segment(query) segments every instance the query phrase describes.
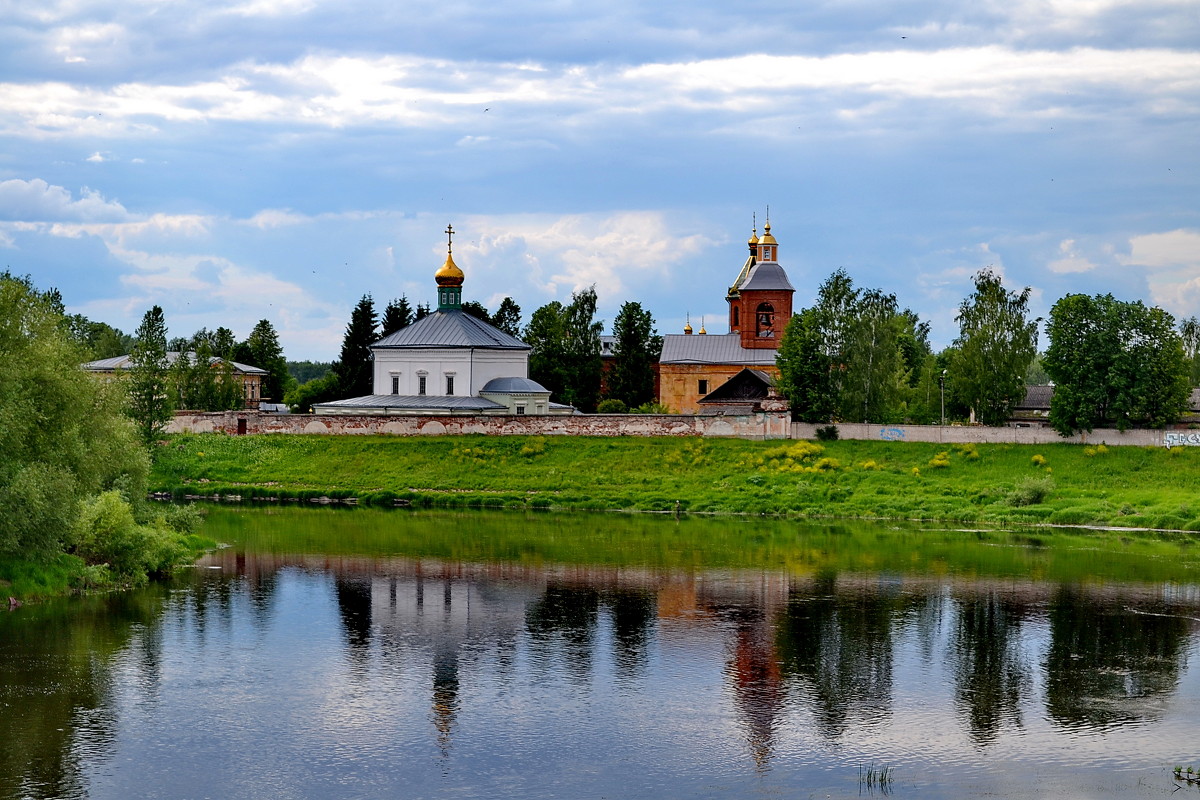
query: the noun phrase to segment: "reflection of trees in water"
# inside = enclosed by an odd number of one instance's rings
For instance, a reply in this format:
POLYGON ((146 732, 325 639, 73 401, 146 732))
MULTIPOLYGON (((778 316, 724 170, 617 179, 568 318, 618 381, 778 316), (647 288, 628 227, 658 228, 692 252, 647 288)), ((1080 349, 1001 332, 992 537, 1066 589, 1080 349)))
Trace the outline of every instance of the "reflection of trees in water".
POLYGON ((789 589, 788 601, 776 624, 776 639, 780 662, 785 678, 802 686, 812 703, 818 731, 834 739, 846 731, 852 718, 869 725, 890 715, 893 659, 891 624, 893 615, 915 598, 897 598, 875 591, 838 591, 834 576, 821 576, 810 589, 789 589))
POLYGON ((593 656, 593 645, 600 604, 600 591, 590 587, 579 588, 556 585, 549 585, 539 600, 529 606, 525 615, 526 629, 530 635, 530 646, 534 654, 546 659, 561 645, 565 670, 580 683, 585 682, 590 675, 593 656))
POLYGON ((647 651, 657 612, 656 598, 649 590, 612 589, 603 593, 603 604, 608 607, 612 619, 613 633, 614 659, 618 678, 626 680, 634 678, 642 672, 647 660, 647 651))
POLYGON ((1046 657, 1047 709, 1052 719, 1064 725, 1112 725, 1158 718, 1162 706, 1148 700, 1175 690, 1185 654, 1189 629, 1188 620, 1172 615, 1169 608, 1142 609, 1154 613, 1140 613, 1127 606, 1116 606, 1110 601, 1098 600, 1066 586, 1057 592, 1050 606, 1051 643, 1046 657))
POLYGON ((335 594, 342 626, 348 644, 348 653, 352 660, 361 665, 366 661, 370 649, 372 590, 371 579, 369 575, 346 574, 335 577, 335 594))
MULTIPOLYGON (((22 609, 19 613, 0 614, 0 735, 0 796, 34 798, 86 797, 87 789, 79 772, 77 741, 86 739, 89 762, 111 756, 117 723, 112 694, 112 666, 115 655, 132 645, 139 648, 138 657, 131 661, 144 671, 160 669, 159 637, 142 638, 158 629, 166 595, 160 586, 143 591, 84 598, 22 609)), ((158 681, 158 674, 143 674, 148 683, 158 681)))
POLYGON ((993 590, 976 596, 956 599, 957 618, 950 645, 954 674, 956 707, 967 723, 970 737, 980 746, 994 741, 1005 721, 1021 727, 1020 702, 1029 687, 1028 665, 1023 658, 1020 646, 1020 625, 1024 612, 1024 606, 1001 597, 993 590))

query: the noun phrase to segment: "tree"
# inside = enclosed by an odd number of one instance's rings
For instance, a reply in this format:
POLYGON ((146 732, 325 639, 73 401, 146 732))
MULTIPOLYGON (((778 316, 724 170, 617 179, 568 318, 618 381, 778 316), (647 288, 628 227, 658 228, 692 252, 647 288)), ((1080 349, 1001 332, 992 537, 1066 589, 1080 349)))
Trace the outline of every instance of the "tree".
POLYGON ((818 315, 815 309, 805 309, 791 318, 785 329, 776 360, 780 373, 778 392, 789 401, 793 419, 801 422, 816 423, 829 421, 834 411, 833 397, 830 391, 831 360, 824 350, 818 315))
POLYGON ((465 313, 491 325, 491 317, 486 307, 477 301, 466 301, 461 303, 461 310, 465 313))
POLYGON ((331 372, 325 376, 316 378, 295 386, 285 394, 284 401, 295 413, 311 413, 313 404, 336 400, 342 397, 339 387, 338 377, 335 373, 331 372))
POLYGON ((224 327, 218 327, 215 331, 210 334, 209 342, 214 355, 225 360, 235 360, 233 357, 237 345, 235 335, 231 329, 224 327))
POLYGON ((67 546, 84 497, 120 486, 133 498, 142 496, 149 465, 147 454, 139 445, 133 426, 122 412, 124 385, 99 381, 78 367, 90 354, 69 334, 67 325, 46 296, 35 289, 29 279, 0 273, 0 386, 0 509, 0 553, 34 559, 49 558, 67 546))
POLYGON ((876 289, 863 292, 859 297, 845 346, 846 366, 840 400, 840 411, 844 419, 860 419, 865 422, 876 421, 890 421, 903 416, 904 389, 907 385, 907 373, 900 342, 908 320, 898 309, 895 296, 876 289))
POLYGON ((431 315, 432 312, 428 304, 418 304, 415 311, 414 321, 419 321, 424 318, 431 315))
POLYGON ((524 332, 524 341, 533 347, 529 360, 530 377, 548 389, 562 401, 587 412, 595 411, 598 401, 602 364, 600 356, 600 335, 604 324, 594 320, 597 299, 594 287, 572 294, 572 304, 565 306, 556 300, 536 310, 524 332))
POLYGON ((371 356, 369 348, 378 338, 376 334, 377 321, 373 300, 370 294, 366 294, 360 300, 352 312, 344 337, 339 359, 334 365, 333 370, 338 378, 339 392, 345 397, 357 397, 373 394, 373 380, 371 356))
POLYGON ((662 350, 662 337, 657 334, 652 315, 637 302, 626 302, 620 309, 615 319, 613 329, 615 340, 613 367, 608 382, 607 398, 621 401, 628 407, 636 407, 654 400, 654 366, 662 350))
POLYGON ((508 334, 515 337, 519 336, 520 332, 521 310, 519 305, 509 297, 505 297, 497 311, 492 317, 492 323, 495 327, 508 334))
POLYGON ((1113 421, 1121 430, 1138 423, 1158 428, 1176 420, 1186 408, 1190 391, 1189 367, 1185 359, 1183 344, 1170 315, 1158 308, 1147 308, 1142 302, 1119 302, 1109 295, 1091 297, 1077 294, 1063 297, 1053 306, 1047 330, 1049 342, 1042 364, 1055 384, 1049 419, 1053 428, 1065 436, 1113 421))
POLYGON ((281 403, 289 380, 287 365, 278 336, 272 324, 265 318, 258 322, 248 338, 246 343, 252 358, 249 364, 266 370, 268 374, 263 380, 262 398, 281 403))
POLYGON ((1184 349, 1185 358, 1189 366, 1189 381, 1192 386, 1200 385, 1200 323, 1194 315, 1179 321, 1179 331, 1184 349))
POLYGON ((162 307, 156 305, 146 312, 135 334, 137 342, 131 355, 130 377, 128 382, 129 398, 129 414, 134 421, 144 442, 150 446, 159 437, 172 417, 173 398, 170 390, 167 354, 167 331, 162 307))
POLYGON ((976 419, 985 425, 1002 425, 1011 417, 1013 409, 1026 395, 1025 375, 1037 353, 1038 319, 1029 320, 1028 303, 1032 288, 1026 286, 1021 293, 1005 291, 999 276, 985 268, 974 276, 975 291, 962 302, 957 319, 961 331, 955 342, 956 351, 950 366, 958 396, 974 411, 976 419))
POLYGON ((398 299, 393 299, 386 307, 380 323, 380 338, 386 337, 410 325, 414 320, 414 313, 405 295, 398 299))
POLYGON ((212 336, 205 330, 198 331, 190 342, 185 342, 182 351, 169 371, 177 408, 204 411, 218 411, 242 408, 243 404, 243 389, 233 372, 232 362, 228 360, 218 360, 212 350, 212 336))

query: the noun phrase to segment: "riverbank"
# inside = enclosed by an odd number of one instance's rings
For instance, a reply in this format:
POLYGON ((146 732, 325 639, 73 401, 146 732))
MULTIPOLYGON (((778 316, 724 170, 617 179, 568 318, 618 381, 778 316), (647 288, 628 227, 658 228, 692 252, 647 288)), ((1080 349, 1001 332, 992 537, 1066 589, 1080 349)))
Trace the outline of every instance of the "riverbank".
POLYGON ((180 434, 171 437, 156 453, 150 488, 180 498, 191 495, 287 500, 354 498, 362 504, 450 507, 770 514, 787 516, 904 519, 1000 525, 1065 524, 1196 531, 1200 529, 1200 455, 1189 448, 1106 447, 1073 445, 964 444, 952 446, 924 443, 854 441, 814 442, 759 442, 733 439, 479 436, 428 437, 180 434))

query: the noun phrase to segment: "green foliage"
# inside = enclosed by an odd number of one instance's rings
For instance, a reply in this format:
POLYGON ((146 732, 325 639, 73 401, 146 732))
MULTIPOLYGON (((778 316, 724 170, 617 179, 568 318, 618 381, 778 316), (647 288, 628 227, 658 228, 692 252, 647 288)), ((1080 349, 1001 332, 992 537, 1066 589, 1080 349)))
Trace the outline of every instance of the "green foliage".
POLYGON ((614 322, 613 330, 615 338, 614 360, 608 383, 608 397, 621 402, 629 408, 654 401, 654 366, 662 350, 662 338, 655 329, 652 315, 637 302, 626 302, 621 307, 614 322))
POLYGON ((668 414, 672 411, 664 404, 656 402, 648 402, 640 405, 634 408, 630 409, 630 413, 643 414, 668 414))
POLYGON ((1091 430, 1112 420, 1120 430, 1135 424, 1159 428, 1178 419, 1187 406, 1190 389, 1190 365, 1185 361, 1183 342, 1170 315, 1158 308, 1148 308, 1140 302, 1120 302, 1109 296, 1068 295, 1053 305, 1048 329, 1049 345, 1043 359, 1044 368, 1055 383, 1049 418, 1051 425, 1064 436, 1091 430))
POLYGON ((597 412, 602 414, 611 413, 621 414, 628 413, 628 406, 622 400, 609 398, 601 401, 598 405, 597 412))
POLYGON ((331 373, 324 377, 315 379, 294 388, 285 395, 284 401, 295 413, 311 413, 313 404, 341 399, 340 383, 337 374, 331 373))
POLYGON ((246 363, 268 371, 262 382, 262 399, 272 402, 282 402, 289 379, 287 365, 277 333, 269 320, 260 319, 245 342, 252 358, 246 363))
POLYGON ((1037 320, 1029 320, 1028 303, 1032 288, 1027 287, 1020 293, 1006 292, 999 277, 988 268, 975 274, 973 294, 963 300, 956 320, 961 326, 949 368, 958 398, 975 411, 976 419, 985 425, 1002 425, 1011 417, 1013 408, 1026 396, 1025 376, 1037 352, 1037 320))
POLYGON ((597 298, 594 287, 573 294, 571 304, 566 306, 554 301, 536 310, 522 337, 533 349, 530 355, 529 372, 532 379, 548 389, 556 401, 571 405, 584 412, 595 411, 598 401, 602 364, 600 354, 600 335, 604 324, 594 320, 597 298))
POLYGON ((294 379, 296 387, 312 380, 326 377, 332 369, 332 362, 315 362, 308 360, 302 361, 288 361, 287 366, 290 377, 294 379))
POLYGON ((227 360, 217 361, 209 338, 202 329, 191 341, 184 342, 183 348, 170 370, 170 380, 178 408, 203 411, 217 411, 242 408, 244 404, 244 392, 241 383, 235 376, 231 362, 227 360))
POLYGON ((337 377, 338 394, 343 398, 371 395, 373 391, 373 380, 371 356, 369 348, 378 338, 376 331, 377 319, 372 296, 368 294, 362 297, 352 312, 344 337, 339 359, 332 368, 337 377))
POLYGON ((824 350, 818 314, 813 308, 792 316, 785 329, 776 360, 780 373, 778 392, 789 401, 793 420, 811 423, 828 421, 834 412, 834 399, 830 374, 831 360, 824 350))
POLYGON ((521 307, 510 297, 505 297, 491 319, 491 324, 500 330, 514 337, 519 337, 520 333, 521 313, 521 307))
MULTIPOLYGON (((386 337, 410 325, 414 321, 414 312, 405 295, 398 299, 393 299, 386 307, 380 322, 380 338, 386 337)), ((302 382, 321 375, 308 375, 303 378, 296 374, 297 381, 302 382)))
POLYGON ((130 377, 126 383, 129 393, 129 413, 136 425, 144 442, 150 447, 159 437, 172 417, 174 402, 167 357, 167 331, 162 308, 156 305, 146 312, 136 332, 137 343, 131 355, 130 377))
MULTIPOLYGON (((925 379, 919 372, 927 367, 928 343, 928 325, 919 321, 913 312, 899 309, 895 296, 877 289, 865 290, 856 289, 845 270, 838 270, 820 286, 811 319, 802 323, 807 329, 798 332, 799 340, 794 351, 789 349, 785 357, 803 366, 797 374, 806 376, 791 391, 804 391, 808 395, 801 402, 816 403, 816 411, 810 415, 814 421, 820 421, 827 408, 839 419, 879 422, 900 422, 908 415, 909 402, 925 379), (817 402, 823 388, 819 375, 820 361, 813 356, 812 350, 818 350, 828 362, 828 378, 824 385, 827 396, 824 401, 817 402), (815 337, 820 346, 802 341, 807 336, 815 337)), ((923 404, 923 416, 929 415, 927 405, 923 404)))
POLYGON ((1007 495, 1006 500, 1010 505, 1019 507, 1039 504, 1043 503, 1053 490, 1055 485, 1053 480, 1047 477, 1022 479, 1011 492, 1007 495))
POLYGON ((826 425, 815 428, 815 432, 816 438, 820 441, 836 441, 839 437, 839 432, 836 425, 826 425))

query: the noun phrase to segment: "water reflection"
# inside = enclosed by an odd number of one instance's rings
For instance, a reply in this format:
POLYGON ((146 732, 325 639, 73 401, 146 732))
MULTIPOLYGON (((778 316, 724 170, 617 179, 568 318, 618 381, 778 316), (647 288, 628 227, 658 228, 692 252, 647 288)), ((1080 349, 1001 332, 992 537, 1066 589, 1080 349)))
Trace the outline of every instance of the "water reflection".
POLYGON ((1045 661, 1047 680, 1047 710, 1053 720, 1065 726, 1095 728, 1157 719, 1164 711, 1170 694, 1176 689, 1185 663, 1189 635, 1195 632, 1196 622, 1180 613, 1184 610, 1160 603, 1123 604, 1066 586, 1056 590, 1049 611, 1052 640, 1045 661))
POLYGON ((1109 775, 1181 760, 1200 700, 1193 662, 1200 629, 1200 592, 1174 583, 1037 581, 1026 578, 822 569, 722 568, 448 559, 409 554, 289 552, 238 543, 172 587, 0 614, 0 742, 0 797, 239 796, 576 796, 736 796, 807 792, 854 797, 858 764, 899 761, 921 796, 950 797, 996 792, 1034 797, 1048 792, 1047 775, 1109 775), (990 779, 971 785, 988 756, 999 759, 990 779), (1078 734, 1094 738, 1103 746, 1082 751, 1078 734))

